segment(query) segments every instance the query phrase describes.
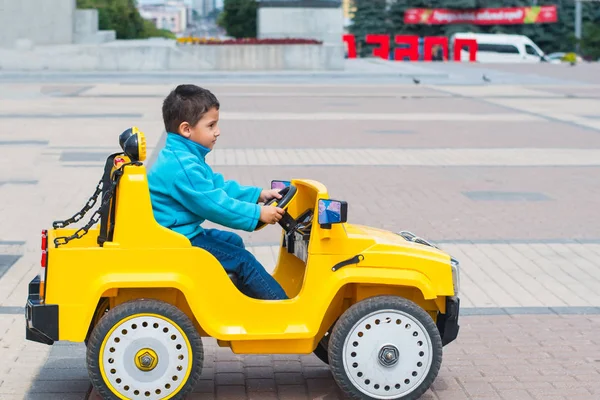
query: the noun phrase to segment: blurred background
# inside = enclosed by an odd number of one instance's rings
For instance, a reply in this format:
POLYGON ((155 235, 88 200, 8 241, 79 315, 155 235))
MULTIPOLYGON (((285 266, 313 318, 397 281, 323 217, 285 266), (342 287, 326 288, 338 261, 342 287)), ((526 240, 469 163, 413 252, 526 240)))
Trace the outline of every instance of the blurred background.
POLYGON ((434 49, 434 62, 452 59, 454 38, 473 34, 479 45, 477 62, 597 62, 600 58, 600 2, 592 0, 558 0, 546 2, 535 0, 441 0, 437 1, 417 0, 30 0, 22 1, 0 0, 0 67, 4 70, 219 70, 283 69, 288 70, 344 70, 349 65, 341 59, 376 57, 401 61, 409 58, 394 56, 395 49, 406 48, 406 40, 395 40, 398 35, 418 35, 418 61, 425 59, 424 37, 444 37, 449 39, 449 53, 445 59, 438 47, 434 49), (207 44, 218 45, 264 44, 277 54, 288 61, 265 61, 265 51, 246 46, 206 49, 207 44), (368 36, 387 36, 385 47, 378 51, 381 39, 368 36), (527 41, 533 48, 513 46, 519 41, 527 41), (122 57, 121 64, 104 59, 122 57), (303 44, 302 52, 291 44, 303 44), (495 35, 486 42, 483 35, 495 35))

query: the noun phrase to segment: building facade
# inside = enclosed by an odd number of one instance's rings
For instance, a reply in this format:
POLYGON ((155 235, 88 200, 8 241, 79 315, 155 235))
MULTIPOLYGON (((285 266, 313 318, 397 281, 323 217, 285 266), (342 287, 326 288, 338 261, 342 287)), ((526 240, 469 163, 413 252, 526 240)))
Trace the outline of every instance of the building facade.
POLYGON ((200 17, 206 17, 210 15, 217 7, 216 0, 192 0, 192 8, 197 12, 200 17))
POLYGON ((188 26, 189 14, 189 8, 184 1, 179 0, 172 0, 159 4, 143 4, 137 7, 142 18, 152 21, 157 28, 168 30, 176 34, 183 34, 188 26))

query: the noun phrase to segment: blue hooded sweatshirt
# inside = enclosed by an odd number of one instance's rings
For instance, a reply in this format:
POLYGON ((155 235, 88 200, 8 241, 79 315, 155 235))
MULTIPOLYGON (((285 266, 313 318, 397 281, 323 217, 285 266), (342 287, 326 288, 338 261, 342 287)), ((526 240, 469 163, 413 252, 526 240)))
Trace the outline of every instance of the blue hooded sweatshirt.
POLYGON ((166 144, 148 173, 148 180, 154 217, 159 224, 186 236, 189 240, 203 232, 201 223, 207 220, 235 229, 253 231, 259 221, 260 209, 258 202, 262 189, 257 187, 243 186, 234 181, 225 181, 222 175, 214 172, 205 162, 205 156, 209 153, 209 149, 175 133, 167 133, 166 144))

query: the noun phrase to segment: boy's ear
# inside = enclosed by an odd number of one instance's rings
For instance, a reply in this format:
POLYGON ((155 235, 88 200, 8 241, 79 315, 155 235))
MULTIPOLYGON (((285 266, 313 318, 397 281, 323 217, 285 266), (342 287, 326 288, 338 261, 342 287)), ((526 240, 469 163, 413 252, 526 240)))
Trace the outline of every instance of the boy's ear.
POLYGON ((192 133, 190 124, 188 122, 184 121, 179 126, 179 133, 183 136, 187 138, 189 138, 190 137, 192 133))

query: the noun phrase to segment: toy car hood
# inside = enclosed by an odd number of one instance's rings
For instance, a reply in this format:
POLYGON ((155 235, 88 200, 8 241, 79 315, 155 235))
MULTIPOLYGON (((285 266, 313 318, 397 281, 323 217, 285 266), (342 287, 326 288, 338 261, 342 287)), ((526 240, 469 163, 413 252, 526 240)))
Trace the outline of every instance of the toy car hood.
POLYGON ((370 239, 375 242, 374 245, 395 246, 399 248, 404 248, 419 249, 425 253, 438 255, 442 258, 446 258, 448 257, 447 253, 443 251, 433 244, 425 240, 407 232, 407 234, 394 232, 362 225, 350 224, 346 224, 346 231, 349 238, 360 239, 370 239))

